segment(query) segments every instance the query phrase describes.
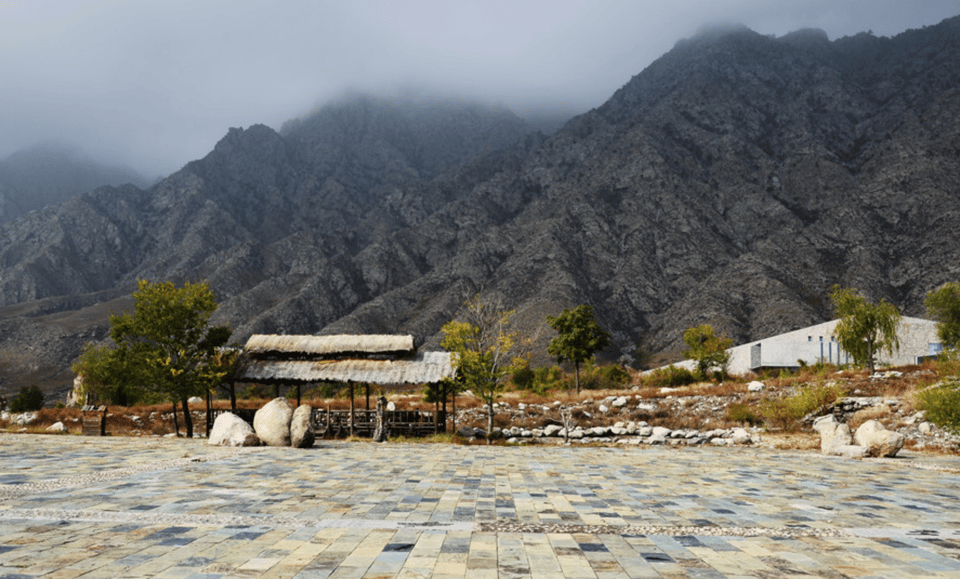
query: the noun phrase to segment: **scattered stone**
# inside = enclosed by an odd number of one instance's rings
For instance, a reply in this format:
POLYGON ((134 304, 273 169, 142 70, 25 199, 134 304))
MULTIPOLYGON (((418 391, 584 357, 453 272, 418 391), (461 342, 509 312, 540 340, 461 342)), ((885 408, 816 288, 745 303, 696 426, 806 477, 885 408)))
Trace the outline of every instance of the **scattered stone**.
POLYGON ((246 421, 231 413, 223 413, 217 417, 213 425, 208 442, 209 445, 238 447, 259 446, 261 441, 254 430, 246 421))
POLYGON ((57 433, 66 433, 67 429, 64 424, 60 420, 46 428, 46 432, 57 433))
POLYGON ((856 443, 866 449, 866 456, 875 457, 894 457, 903 446, 905 439, 904 435, 885 429, 881 423, 875 420, 868 420, 858 428, 854 437, 856 443))
POLYGON ((936 427, 931 423, 927 421, 923 421, 918 426, 918 430, 921 434, 928 435, 932 434, 936 427))
POLYGON ((293 414, 293 409, 286 398, 278 397, 268 403, 256 412, 253 425, 256 434, 265 445, 274 446, 290 446, 290 425, 293 414))
POLYGON ((764 383, 757 381, 751 381, 748 385, 748 391, 753 392, 757 392, 762 391, 765 387, 764 383))
POLYGON ((543 435, 547 437, 558 436, 563 429, 561 426, 551 424, 543 427, 543 435))
POLYGON ((627 403, 627 399, 625 396, 621 396, 614 399, 611 403, 612 406, 616 408, 620 408, 624 407, 627 403))
POLYGON ((194 404, 203 403, 204 401, 202 398, 195 396, 188 398, 188 404, 194 404))

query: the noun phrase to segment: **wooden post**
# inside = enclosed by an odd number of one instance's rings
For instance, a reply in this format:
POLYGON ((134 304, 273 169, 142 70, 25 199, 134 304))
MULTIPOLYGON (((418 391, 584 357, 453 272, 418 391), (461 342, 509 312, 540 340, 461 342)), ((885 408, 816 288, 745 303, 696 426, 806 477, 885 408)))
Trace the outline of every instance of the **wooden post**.
POLYGON ((211 391, 208 387, 206 395, 206 437, 209 438, 210 436, 210 431, 212 427, 212 419, 211 396, 211 391))
POLYGON ((370 383, 366 383, 364 384, 365 388, 366 406, 366 410, 369 411, 370 409, 370 383))
POLYGON ((354 383, 349 381, 350 399, 350 410, 349 431, 350 437, 354 436, 354 414, 355 410, 354 399, 354 383))
POLYGON ((297 406, 299 407, 301 404, 301 384, 297 382, 297 406))

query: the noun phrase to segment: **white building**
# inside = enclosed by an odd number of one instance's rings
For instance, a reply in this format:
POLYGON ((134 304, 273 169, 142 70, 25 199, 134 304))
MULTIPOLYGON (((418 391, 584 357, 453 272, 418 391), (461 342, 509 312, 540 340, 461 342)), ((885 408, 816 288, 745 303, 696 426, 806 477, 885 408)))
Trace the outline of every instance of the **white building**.
MULTIPOLYGON (((833 333, 839 320, 831 321, 730 348, 729 372, 736 375, 763 369, 780 368, 798 368, 803 363, 811 365, 821 361, 834 364, 853 364, 852 358, 840 348, 833 333)), ((901 347, 890 356, 884 351, 878 354, 878 365, 897 366, 916 364, 931 356, 935 356, 943 350, 938 335, 935 321, 902 316, 897 334, 901 347)), ((685 360, 674 365, 692 369, 696 367, 693 361, 685 360)))

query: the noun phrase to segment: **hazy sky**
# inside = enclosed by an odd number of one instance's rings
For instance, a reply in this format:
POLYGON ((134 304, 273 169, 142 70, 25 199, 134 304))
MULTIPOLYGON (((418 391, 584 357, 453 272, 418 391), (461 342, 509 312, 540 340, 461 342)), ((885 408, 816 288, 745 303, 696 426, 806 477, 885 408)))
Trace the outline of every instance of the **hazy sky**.
POLYGON ((52 140, 77 144, 96 159, 124 162, 151 177, 166 174, 209 152, 230 127, 263 123, 278 129, 281 124, 348 90, 394 91, 397 87, 418 86, 503 103, 522 116, 544 111, 582 112, 601 104, 618 88, 681 40, 713 22, 741 22, 759 33, 780 35, 804 27, 823 28, 832 39, 868 30, 886 37, 960 14, 959 0, 397 0, 393 1, 107 0, 3 0, 0 4, 0 159, 21 148, 52 140))

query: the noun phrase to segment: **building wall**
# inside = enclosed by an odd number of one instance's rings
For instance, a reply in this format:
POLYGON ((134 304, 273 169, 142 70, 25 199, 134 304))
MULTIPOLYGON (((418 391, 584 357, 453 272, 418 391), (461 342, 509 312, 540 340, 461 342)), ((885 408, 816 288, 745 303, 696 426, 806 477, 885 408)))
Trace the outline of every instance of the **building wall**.
MULTIPOLYGON (((839 320, 838 319, 731 348, 730 372, 736 374, 748 372, 755 364, 751 364, 751 349, 759 343, 761 354, 761 367, 796 367, 800 358, 808 364, 814 364, 821 360, 828 363, 845 364, 854 362, 849 355, 840 349, 833 334, 839 320)), ((930 344, 939 344, 935 322, 918 318, 902 317, 897 335, 900 341, 900 348, 891 356, 882 351, 878 357, 879 364, 897 366, 917 363, 918 358, 932 354, 930 344)))
MULTIPOLYGON (((756 346, 760 345, 760 367, 796 367, 800 358, 810 365, 822 360, 827 363, 846 364, 854 362, 847 353, 841 350, 833 334, 839 319, 827 322, 729 348, 730 358, 729 371, 733 374, 745 374, 758 365, 756 360, 751 360, 751 354, 756 359, 756 346)), ((882 351, 878 358, 879 364, 896 366, 914 364, 922 357, 937 353, 939 345, 935 322, 918 318, 902 317, 898 331, 900 346, 891 356, 882 351)), ((695 364, 688 359, 673 365, 690 369, 695 369, 695 364)))

